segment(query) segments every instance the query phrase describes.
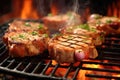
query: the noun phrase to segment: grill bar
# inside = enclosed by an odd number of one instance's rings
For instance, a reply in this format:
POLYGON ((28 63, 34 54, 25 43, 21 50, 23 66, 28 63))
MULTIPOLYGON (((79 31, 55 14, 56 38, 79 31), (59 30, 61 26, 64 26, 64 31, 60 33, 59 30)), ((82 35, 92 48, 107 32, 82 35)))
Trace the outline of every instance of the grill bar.
POLYGON ((35 73, 41 64, 41 62, 39 62, 31 73, 35 73))
POLYGON ((78 68, 77 68, 73 77, 73 79, 76 79, 77 76, 80 69, 81 69, 82 65, 80 64, 78 68))
POLYGON ((45 67, 42 71, 41 74, 42 76, 44 74, 49 67, 52 62, 51 60, 45 67))
POLYGON ((120 58, 115 58, 107 57, 103 57, 104 60, 109 60, 120 61, 120 58))
POLYGON ((9 68, 13 63, 14 65, 15 60, 14 59, 9 63, 10 64, 5 67, 9 68))
POLYGON ((72 65, 71 63, 69 68, 68 66, 68 68, 65 75, 64 74, 64 78, 68 78, 67 77, 71 69, 72 65))
POLYGON ((94 78, 92 77, 96 78, 100 78, 111 79, 115 79, 119 80, 120 78, 120 77, 108 76, 100 75, 90 74, 86 74, 87 78, 88 77, 94 78))
POLYGON ((22 63, 21 61, 16 67, 16 68, 13 69, 15 70, 19 69, 18 68, 22 63))
POLYGON ((0 65, 2 65, 8 60, 9 56, 1 62, 0 65))
POLYGON ((109 72, 116 73, 120 73, 120 70, 117 70, 105 69, 93 68, 82 67, 83 70, 89 70, 100 71, 109 72))
POLYGON ((26 70, 30 68, 28 67, 32 64, 30 63, 26 64, 28 65, 23 69, 23 73, 24 72, 28 71, 26 70))
POLYGON ((116 52, 107 52, 105 50, 103 54, 113 55, 117 56, 120 56, 120 53, 116 52))
MULTIPOLYGON (((115 79, 120 79, 120 77, 111 75, 106 75, 94 74, 94 72, 102 72, 120 74, 120 46, 120 37, 116 35, 109 35, 111 36, 107 36, 106 40, 102 47, 98 48, 99 54, 98 58, 92 60, 82 61, 81 61, 76 67, 74 63, 73 65, 72 63, 68 65, 57 64, 53 65, 52 62, 52 60, 48 57, 42 60, 40 60, 40 57, 36 57, 18 58, 19 59, 9 57, 7 48, 6 47, 3 43, 1 37, 0 40, 0 71, 4 73, 10 74, 15 76, 35 78, 36 79, 42 79, 59 80, 76 80, 79 73, 79 71, 83 70, 88 71, 93 71, 93 73, 86 73, 85 76, 91 78, 98 78, 115 79), (56 73, 59 68, 64 68, 66 70, 64 75, 62 76, 56 76, 56 73), (105 66, 103 67, 98 67, 98 68, 83 66, 86 65, 96 65, 105 66), (53 68, 52 69, 51 73, 47 74, 46 73, 49 68, 53 68), (73 74, 70 78, 69 76, 72 72, 73 74), (111 67, 112 68, 107 68, 107 67, 111 67), (114 68, 115 66, 115 70, 114 68)), ((9 22, 6 23, 0 26, 0 36, 4 36, 3 35, 5 31, 8 27, 9 22)), ((25 20, 28 21, 32 21, 34 20, 25 20)), ((37 21, 34 22, 40 22, 39 20, 37 21)), ((12 22, 11 20, 10 22, 12 22)))
POLYGON ((60 64, 56 64, 52 71, 50 75, 49 74, 50 77, 53 76, 59 65, 60 64))
POLYGON ((81 61, 85 64, 97 64, 107 66, 105 65, 110 66, 120 66, 120 64, 116 63, 114 63, 108 62, 110 63, 106 62, 94 62, 90 61, 92 62, 88 61, 81 61))

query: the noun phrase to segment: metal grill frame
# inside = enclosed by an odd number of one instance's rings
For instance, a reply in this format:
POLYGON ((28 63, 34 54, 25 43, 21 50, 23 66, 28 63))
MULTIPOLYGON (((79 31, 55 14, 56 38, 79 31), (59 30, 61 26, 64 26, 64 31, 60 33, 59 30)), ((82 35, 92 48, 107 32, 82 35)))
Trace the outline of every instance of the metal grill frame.
MULTIPOLYGON (((74 64, 72 63, 69 64, 69 66, 65 66, 60 64, 52 65, 52 60, 48 57, 43 58, 45 59, 40 59, 44 56, 38 56, 22 58, 18 59, 19 58, 12 58, 8 55, 8 51, 5 45, 2 41, 2 37, 4 34, 9 25, 7 25, 15 19, 13 19, 1 25, 0 26, 0 72, 2 73, 9 74, 14 76, 26 78, 42 79, 57 80, 69 80, 67 79, 73 80, 77 79, 78 72, 81 70, 88 70, 104 72, 116 73, 120 74, 120 70, 107 69, 91 68, 87 67, 83 67, 84 64, 96 64, 106 66, 111 66, 120 67, 120 48, 120 36, 114 35, 107 36, 105 43, 103 44, 105 47, 106 48, 101 47, 101 46, 97 48, 99 55, 96 59, 85 61, 84 60, 80 62, 78 66, 74 66, 74 64), (63 68, 67 69, 67 70, 64 76, 61 77, 55 76, 55 73, 58 68, 63 68), (46 75, 45 72, 46 72, 48 68, 49 68, 52 67, 53 69, 49 75, 46 75), (71 71, 73 71, 74 69, 74 74, 71 79, 67 77, 71 71), (103 60, 108 60, 112 62, 106 62, 103 60), (99 62, 96 62, 96 60, 99 60, 99 62), (22 67, 23 67, 23 69, 19 68, 22 67), (41 69, 40 73, 39 70, 39 69, 41 69), (31 68, 32 70, 32 71, 30 70, 31 68), (46 62, 47 59, 47 64, 46 62)), ((115 79, 120 79, 120 77, 100 75, 94 74, 86 74, 86 77, 97 78, 115 79)), ((42 21, 40 20, 26 20, 24 21, 40 22, 42 21)), ((46 53, 48 53, 47 51, 46 53)))

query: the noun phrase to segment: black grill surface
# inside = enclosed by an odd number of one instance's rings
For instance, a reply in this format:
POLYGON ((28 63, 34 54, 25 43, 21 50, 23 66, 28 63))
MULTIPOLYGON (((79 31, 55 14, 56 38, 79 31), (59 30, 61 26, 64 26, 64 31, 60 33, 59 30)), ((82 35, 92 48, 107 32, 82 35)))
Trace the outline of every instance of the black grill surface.
MULTIPOLYGON (((105 38, 105 43, 101 46, 97 48, 99 53, 99 56, 95 59, 88 60, 84 60, 80 62, 77 63, 77 65, 72 63, 66 65, 62 64, 52 64, 52 60, 48 57, 42 55, 32 57, 18 58, 12 58, 8 55, 8 51, 5 45, 2 41, 2 36, 3 36, 5 32, 8 27, 8 24, 14 20, 11 20, 7 22, 1 25, 0 26, 0 72, 3 73, 15 76, 17 76, 25 78, 42 79, 49 80, 47 79, 56 80, 80 80, 80 76, 79 78, 78 76, 83 73, 79 73, 83 71, 83 70, 87 71, 91 71, 93 73, 86 73, 85 76, 87 78, 103 78, 111 80, 111 79, 118 80, 120 79, 120 36, 118 35, 110 35, 105 38), (64 75, 56 75, 57 70, 60 70, 58 69, 63 69, 64 75), (103 66, 101 67, 92 67, 93 66, 103 66), (90 65, 91 67, 87 66, 83 66, 86 65, 90 65), (47 72, 50 71, 49 73, 47 72), (71 74, 72 72, 72 76, 71 74), (72 77, 69 77, 70 76, 72 77)), ((42 21, 36 20, 24 20, 27 21, 41 22, 42 21)), ((49 52, 44 52, 47 53, 49 52)))

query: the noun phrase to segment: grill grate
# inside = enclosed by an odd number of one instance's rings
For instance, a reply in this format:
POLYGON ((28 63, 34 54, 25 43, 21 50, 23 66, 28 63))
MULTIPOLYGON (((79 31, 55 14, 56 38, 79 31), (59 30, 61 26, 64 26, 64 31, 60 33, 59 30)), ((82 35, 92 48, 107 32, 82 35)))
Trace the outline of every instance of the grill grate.
MULTIPOLYGON (((19 76, 25 78, 27 77, 37 79, 43 79, 60 80, 68 80, 66 79, 74 80, 79 79, 78 75, 83 74, 80 72, 85 71, 89 71, 89 73, 87 73, 86 72, 85 77, 90 78, 97 78, 114 79, 120 79, 120 43, 120 37, 117 35, 113 35, 107 36, 105 43, 100 47, 98 48, 99 54, 98 58, 91 60, 86 60, 76 63, 78 64, 74 63, 75 64, 71 63, 66 65, 62 64, 53 64, 52 60, 48 57, 38 56, 22 58, 12 58, 8 55, 8 51, 2 41, 2 37, 8 27, 8 23, 13 21, 11 19, 10 21, 6 23, 1 25, 0 28, 0 72, 2 73, 9 74, 15 76, 19 76), (57 73, 57 72, 62 69, 63 71, 60 72, 66 72, 62 75, 57 73), (95 65, 100 67, 88 67, 95 65), (114 76, 115 73, 118 76, 114 76), (86 65, 88 66, 85 66, 86 65), (72 77, 69 77, 70 76, 72 77)), ((38 21, 40 22, 42 21, 36 20, 38 23, 38 21)), ((32 20, 26 20, 29 21, 34 21, 32 20)))

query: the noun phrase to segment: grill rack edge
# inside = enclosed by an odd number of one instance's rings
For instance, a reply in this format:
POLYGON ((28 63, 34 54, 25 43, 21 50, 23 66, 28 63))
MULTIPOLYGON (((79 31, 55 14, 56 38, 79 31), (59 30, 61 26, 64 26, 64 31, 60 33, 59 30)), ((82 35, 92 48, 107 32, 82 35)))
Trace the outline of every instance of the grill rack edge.
MULTIPOLYGON (((73 66, 74 64, 71 63, 70 66, 62 66, 59 64, 57 64, 53 66, 52 63, 52 61, 49 57, 48 59, 48 63, 45 63, 44 60, 40 60, 40 62, 38 59, 38 62, 33 64, 33 60, 32 62, 31 59, 32 58, 26 58, 29 59, 31 60, 26 63, 28 64, 26 64, 24 63, 26 59, 22 59, 24 60, 20 61, 16 59, 9 57, 8 52, 5 45, 3 43, 1 38, 0 40, 0 53, 1 51, 0 56, 0 71, 3 73, 10 74, 15 76, 35 78, 36 79, 40 79, 63 80, 70 79, 67 77, 69 73, 70 73, 73 69, 75 73, 71 79, 76 79, 79 71, 82 70, 91 70, 107 72, 120 73, 120 70, 115 71, 113 70, 99 69, 83 67, 83 64, 95 64, 111 66, 111 65, 114 66, 120 67, 119 62, 120 62, 120 58, 117 56, 120 56, 120 47, 119 49, 120 44, 118 44, 120 42, 120 38, 118 35, 117 38, 119 39, 113 40, 112 41, 113 37, 111 40, 111 35, 109 38, 109 35, 106 39, 106 43, 103 45, 109 44, 109 46, 105 48, 98 48, 98 49, 100 52, 99 57, 97 59, 90 61, 81 61, 77 67, 73 66), (63 68, 67 69, 66 73, 65 74, 63 77, 59 77, 54 75, 56 71, 59 68, 63 68), (46 70, 50 67, 51 67, 55 68, 53 69, 51 74, 47 75, 45 75, 46 70), (25 65, 25 66, 24 70, 22 70, 18 68, 21 64, 25 65), (42 67, 43 70, 41 72, 37 72, 37 69, 42 67), (105 60, 109 60, 113 62, 111 62, 107 63, 103 61, 105 60), (26 70, 29 68, 34 69, 34 71, 30 72, 32 71, 26 70), (96 62, 96 60, 98 60, 101 62, 96 62), (36 66, 31 66, 32 64, 36 66), (16 65, 14 68, 13 65, 16 65), (108 43, 111 42, 111 44, 108 43), (36 74, 35 72, 36 69, 36 74), (117 43, 117 47, 116 46, 117 43), (101 51, 102 49, 102 53, 101 51), (114 57, 115 55, 115 59, 114 57), (39 68, 36 68, 37 67, 39 68)), ((116 79, 120 79, 120 77, 109 76, 99 75, 90 74, 86 74, 86 77, 99 78, 103 78, 112 79, 112 78, 116 79)), ((14 20, 14 19, 11 20, 1 25, 0 26, 0 37, 1 37, 5 34, 3 34, 8 27, 8 24, 14 20)), ((24 20, 27 21, 41 22, 40 20, 24 20)), ((37 58, 41 58, 40 56, 37 58)))

